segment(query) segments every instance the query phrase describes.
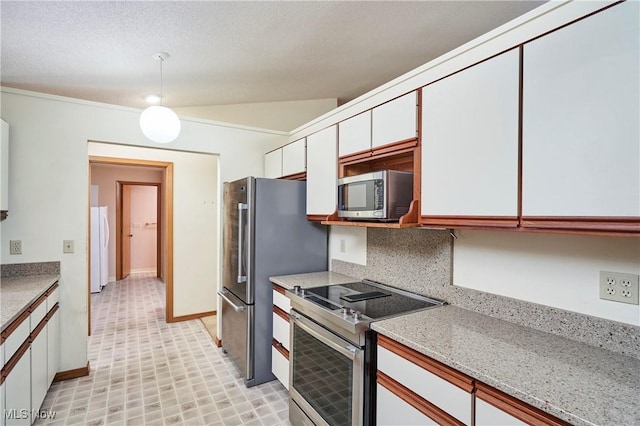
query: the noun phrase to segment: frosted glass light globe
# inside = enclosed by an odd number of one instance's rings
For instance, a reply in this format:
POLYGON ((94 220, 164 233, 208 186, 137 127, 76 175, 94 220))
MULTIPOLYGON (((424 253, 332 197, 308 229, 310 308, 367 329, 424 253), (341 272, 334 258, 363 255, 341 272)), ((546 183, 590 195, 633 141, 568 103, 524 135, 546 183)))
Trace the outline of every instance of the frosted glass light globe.
POLYGON ((153 142, 160 143, 169 143, 175 140, 179 135, 181 128, 181 123, 176 113, 167 107, 159 106, 151 106, 144 110, 140 117, 140 127, 144 135, 153 142))

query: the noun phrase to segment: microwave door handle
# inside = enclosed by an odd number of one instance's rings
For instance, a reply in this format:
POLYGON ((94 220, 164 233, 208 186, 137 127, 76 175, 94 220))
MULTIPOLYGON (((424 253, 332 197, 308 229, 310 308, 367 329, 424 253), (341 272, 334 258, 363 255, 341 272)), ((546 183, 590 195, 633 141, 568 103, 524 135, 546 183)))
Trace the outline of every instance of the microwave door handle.
POLYGON ((336 339, 315 327, 307 322, 308 321, 297 314, 293 314, 295 324, 324 344, 335 350, 348 358, 352 361, 356 359, 356 352, 360 349, 353 346, 336 340, 336 339))
POLYGON ((247 280, 247 276, 243 274, 242 265, 244 260, 243 239, 243 226, 244 228, 243 219, 243 210, 247 210, 247 204, 243 203, 238 203, 238 266, 237 283, 245 283, 247 280))

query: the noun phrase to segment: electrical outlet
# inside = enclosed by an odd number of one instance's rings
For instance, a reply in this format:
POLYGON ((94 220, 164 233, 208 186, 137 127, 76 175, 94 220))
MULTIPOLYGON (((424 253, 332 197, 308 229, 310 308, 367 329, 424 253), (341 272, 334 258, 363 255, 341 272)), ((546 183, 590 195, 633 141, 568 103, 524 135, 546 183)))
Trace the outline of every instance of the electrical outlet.
POLYGON ((640 275, 632 274, 604 271, 600 271, 600 299, 613 301, 637 305, 639 304, 639 287, 640 275))
POLYGON ((72 240, 63 240, 63 253, 74 253, 74 241, 72 240))
POLYGON ((20 240, 10 240, 10 254, 13 255, 17 255, 22 254, 22 241, 20 240))

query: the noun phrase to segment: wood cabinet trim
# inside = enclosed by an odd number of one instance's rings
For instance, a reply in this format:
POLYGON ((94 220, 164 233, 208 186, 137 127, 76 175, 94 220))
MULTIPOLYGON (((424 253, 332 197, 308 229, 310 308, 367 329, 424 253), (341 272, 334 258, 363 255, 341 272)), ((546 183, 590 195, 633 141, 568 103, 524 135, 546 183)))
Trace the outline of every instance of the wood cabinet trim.
POLYGON ((273 305, 273 313, 279 316, 280 317, 288 323, 290 322, 289 316, 286 312, 277 306, 275 305, 273 305))
POLYGON ((21 345, 15 353, 3 367, 1 373, 1 378, 3 384, 6 378, 10 374, 13 369, 30 347, 30 339, 26 339, 21 345))
POLYGON ((516 418, 528 424, 556 426, 565 426, 570 424, 563 421, 528 404, 485 384, 480 382, 476 382, 476 397, 481 399, 486 402, 516 418))
POLYGON ((568 230, 616 232, 638 233, 640 237, 640 217, 582 217, 578 216, 574 217, 540 216, 522 216, 520 223, 523 228, 553 229, 560 230, 568 230))
POLYGON ((280 177, 280 179, 287 180, 298 180, 303 181, 301 180, 306 180, 306 170, 305 172, 301 172, 288 175, 280 177))
POLYGON ((440 425, 449 425, 462 426, 464 424, 432 403, 424 399, 409 389, 378 370, 377 375, 377 383, 423 414, 436 422, 440 425))
POLYGON ((424 369, 450 383, 471 394, 474 389, 474 382, 472 378, 440 362, 430 358, 423 354, 379 333, 378 338, 378 345, 424 369))
POLYGON ((47 289, 46 294, 48 296, 52 294, 55 290, 59 288, 59 282, 57 281, 47 289))
POLYGON ((5 220, 8 216, 8 210, 1 210, 0 213, 0 221, 5 220))
POLYGON ((32 332, 31 331, 29 342, 33 342, 40 333, 46 326, 48 321, 48 315, 45 315, 43 318, 32 332))
POLYGON ((286 296, 286 292, 284 288, 279 285, 275 284, 273 284, 273 290, 281 294, 286 296))
POLYGON ((328 215, 314 214, 311 215, 307 214, 306 216, 308 221, 317 222, 321 222, 327 219, 328 215))
POLYGON ((33 313, 35 309, 39 307, 42 303, 46 302, 49 290, 47 289, 37 300, 30 305, 28 309, 30 313, 33 313))
POLYGON ((289 360, 289 352, 280 342, 275 339, 272 339, 272 345, 274 349, 275 349, 288 360, 289 360))
POLYGON ((7 338, 26 320, 29 320, 30 313, 30 309, 27 308, 13 321, 9 324, 5 330, 1 334, 1 343, 4 343, 7 338))
POLYGON ((518 217, 514 216, 510 217, 486 216, 441 216, 429 215, 420 217, 420 223, 425 225, 434 226, 438 226, 454 228, 473 227, 488 227, 511 228, 515 228, 519 225, 518 217))
POLYGON ((57 302, 49 311, 45 317, 46 320, 49 321, 59 309, 59 303, 57 302))

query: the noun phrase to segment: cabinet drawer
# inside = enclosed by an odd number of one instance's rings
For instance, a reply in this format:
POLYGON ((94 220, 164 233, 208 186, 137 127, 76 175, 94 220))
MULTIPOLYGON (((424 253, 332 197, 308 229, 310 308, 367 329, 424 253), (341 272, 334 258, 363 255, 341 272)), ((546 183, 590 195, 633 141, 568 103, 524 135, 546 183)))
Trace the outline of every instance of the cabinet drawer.
POLYGON ((59 288, 57 284, 53 290, 52 290, 47 298, 47 312, 49 312, 55 305, 55 304, 59 302, 59 288))
POLYGON ((288 359, 279 350, 272 346, 272 372, 276 377, 284 386, 289 391, 289 363, 288 359))
POLYGON ((383 386, 377 383, 376 420, 376 425, 437 425, 438 423, 427 416, 395 394, 383 386))
POLYGON ((475 424, 478 426, 508 426, 525 425, 527 424, 479 398, 476 398, 476 420, 475 424))
POLYGON ((273 288, 273 304, 284 311, 284 312, 289 313, 290 311, 290 300, 284 294, 285 290, 280 286, 274 285, 273 288))
POLYGON ((378 362, 378 370, 446 413, 463 423, 468 425, 472 424, 473 390, 473 383, 471 379, 451 369, 445 373, 427 370, 429 362, 427 357, 382 336, 379 336, 377 352, 378 362), (460 379, 460 385, 465 387, 464 389, 441 377, 448 375, 460 379), (405 353, 413 359, 419 360, 419 365, 394 352, 405 353))
POLYGON ((33 332, 44 318, 47 312, 47 307, 46 296, 43 297, 33 304, 31 308, 30 323, 30 331, 33 332))
POLYGON ((288 351, 290 348, 290 331, 289 322, 281 316, 282 312, 277 313, 275 311, 273 314, 273 338, 280 342, 288 351))
MULTIPOLYGON (((16 321, 20 321, 19 325, 9 333, 5 340, 4 345, 5 356, 4 359, 8 362, 22 344, 29 338, 30 330, 30 322, 28 313, 26 313, 16 321)), ((12 329, 12 326, 8 327, 12 329)))

